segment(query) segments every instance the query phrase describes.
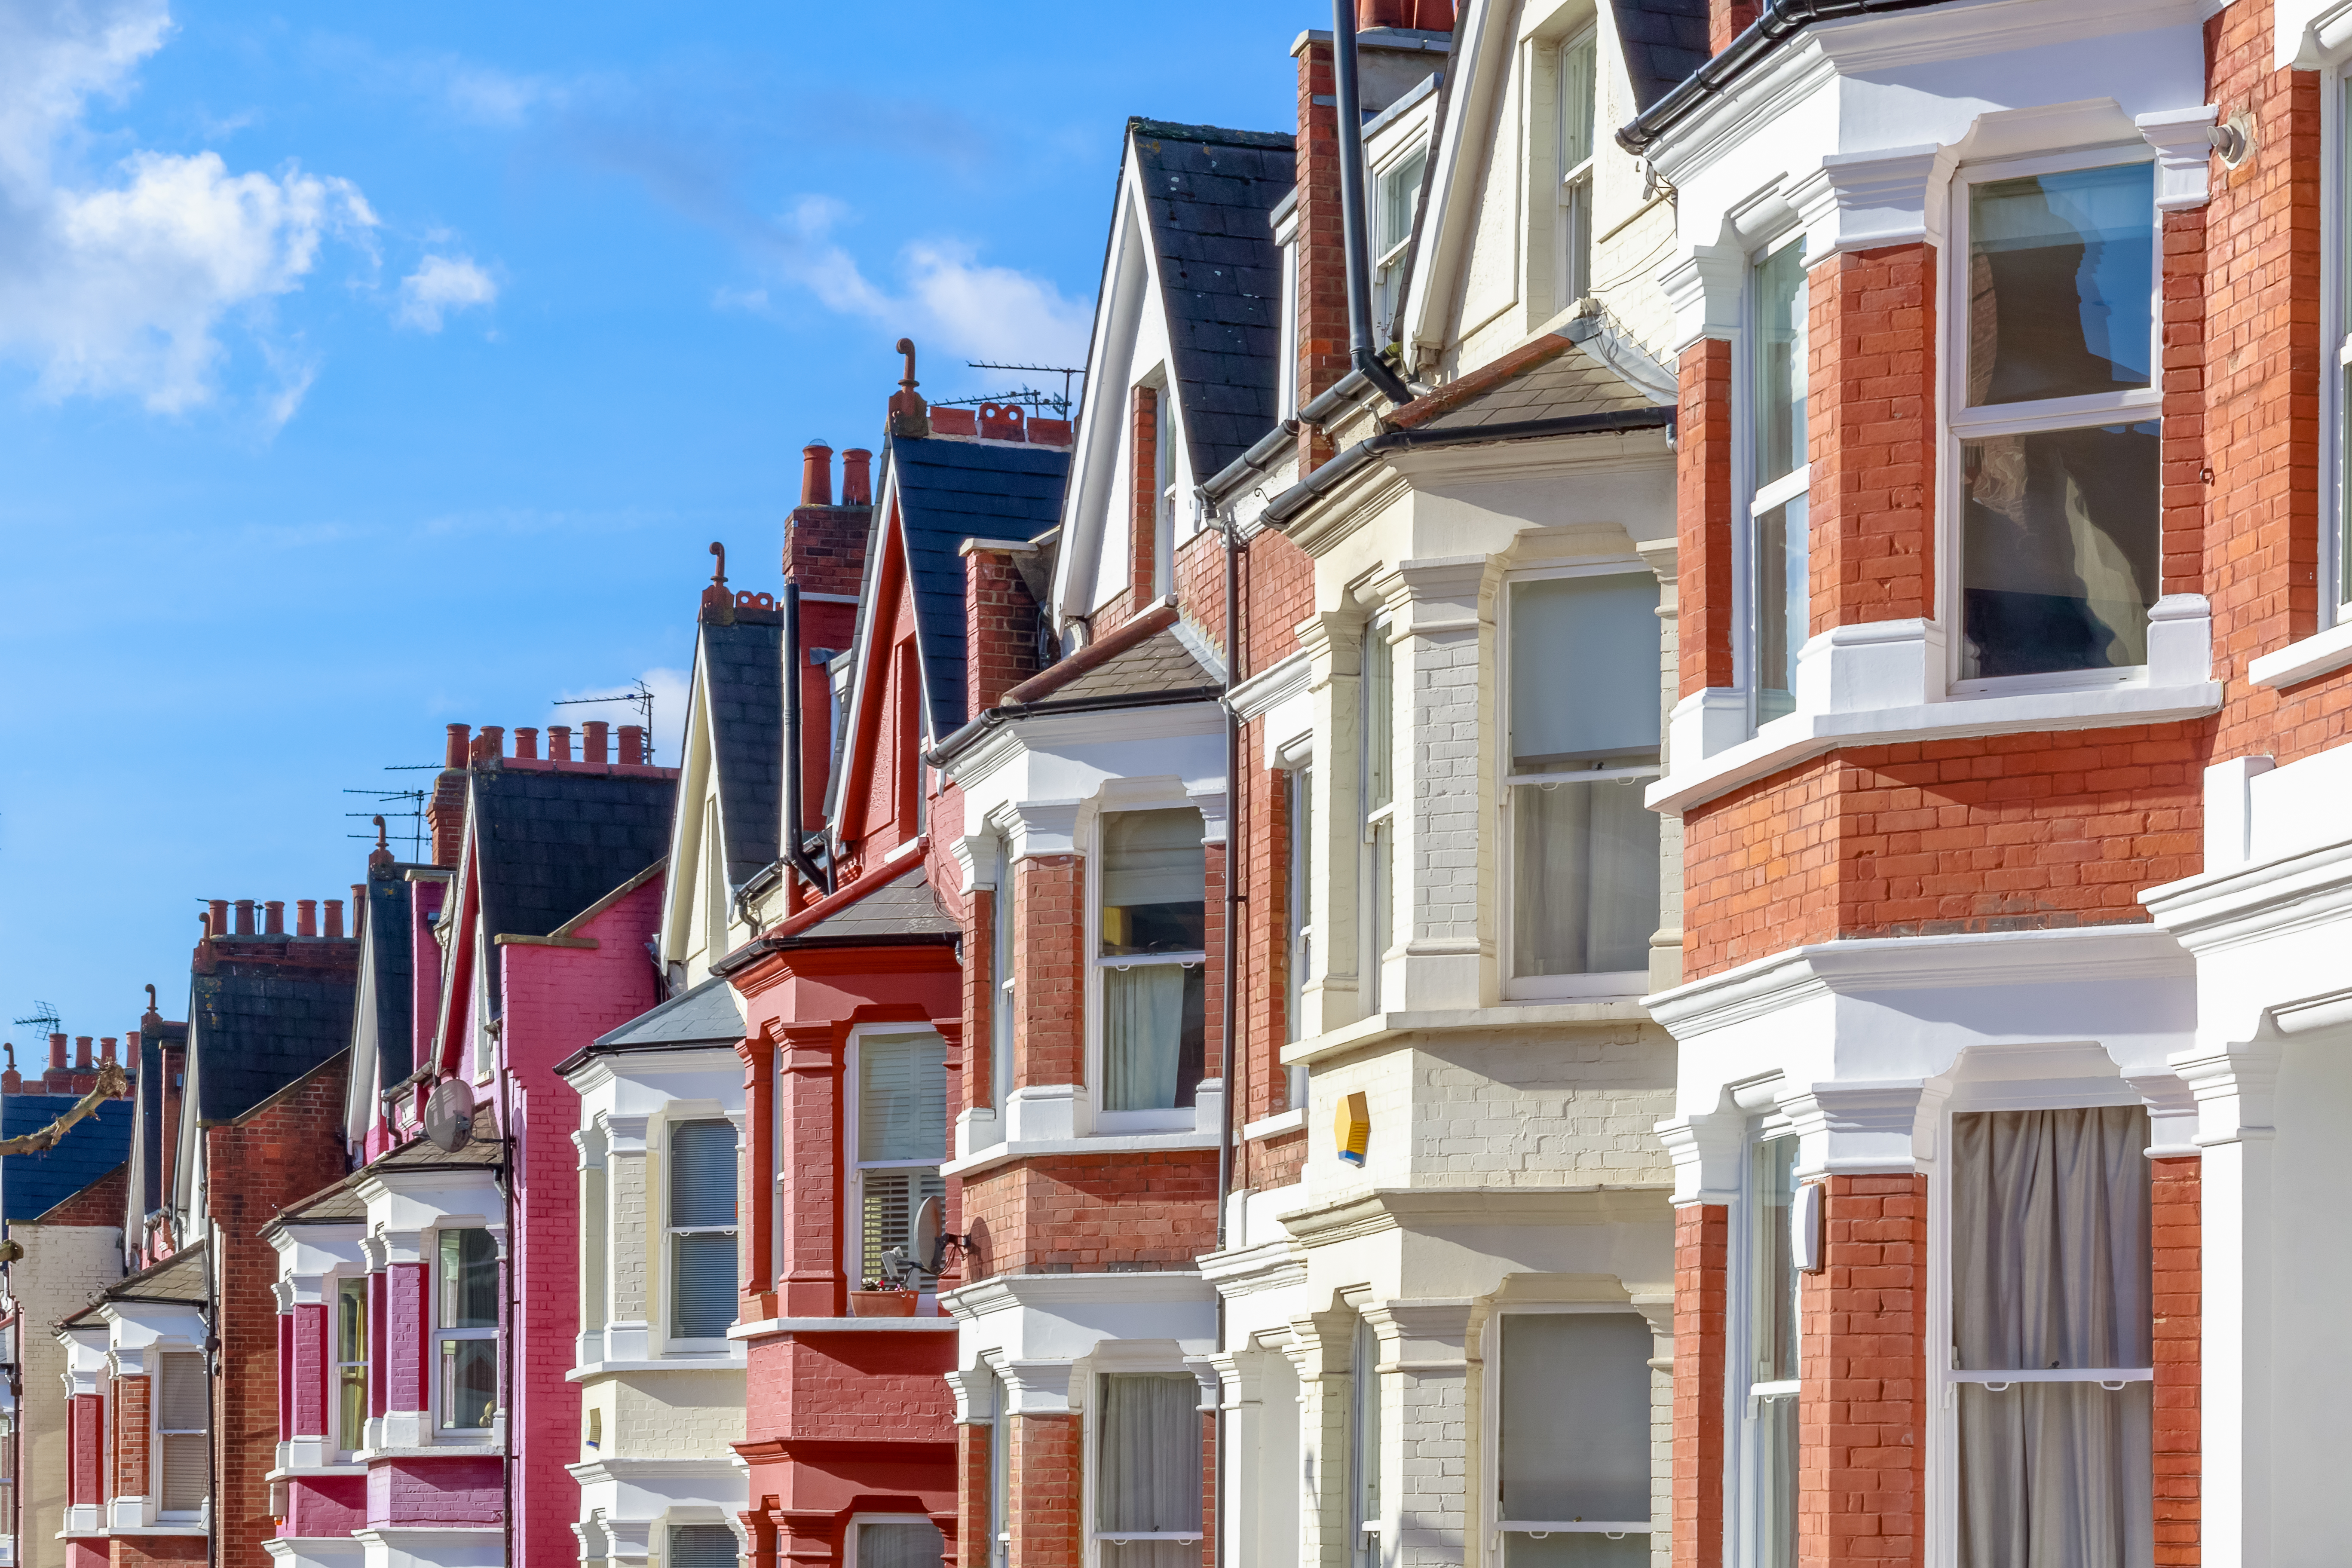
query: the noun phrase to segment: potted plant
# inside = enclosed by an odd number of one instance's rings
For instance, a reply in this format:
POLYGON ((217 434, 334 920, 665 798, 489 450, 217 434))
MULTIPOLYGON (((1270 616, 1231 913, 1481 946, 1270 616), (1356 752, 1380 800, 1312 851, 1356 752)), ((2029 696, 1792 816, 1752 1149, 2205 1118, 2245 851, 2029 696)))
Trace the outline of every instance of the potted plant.
POLYGON ((898 1287, 889 1280, 869 1278, 861 1281, 861 1288, 849 1292, 849 1313, 854 1318, 910 1318, 915 1316, 919 1299, 917 1290, 898 1287))

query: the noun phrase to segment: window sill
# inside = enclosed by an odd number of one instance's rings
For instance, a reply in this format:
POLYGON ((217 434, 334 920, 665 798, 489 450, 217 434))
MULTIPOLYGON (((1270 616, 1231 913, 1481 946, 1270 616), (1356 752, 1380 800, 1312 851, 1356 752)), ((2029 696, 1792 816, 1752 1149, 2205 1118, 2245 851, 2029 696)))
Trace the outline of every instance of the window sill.
POLYGON ((1241 1131, 1243 1142, 1255 1142, 1277 1136, 1303 1129, 1305 1125, 1305 1109, 1301 1107, 1266 1117, 1244 1125, 1241 1131))
POLYGON ((1213 1131, 1185 1131, 1082 1136, 1066 1139, 1007 1140, 941 1166, 941 1174, 963 1179, 1014 1160, 1069 1154, 1097 1155, 1217 1149, 1219 1139, 1213 1131))
POLYGON ((842 1333, 913 1333, 953 1331, 958 1324, 951 1316, 908 1318, 805 1317, 779 1318, 740 1323, 730 1329, 730 1339, 748 1340, 779 1334, 842 1333))
POLYGON ((386 1459, 411 1459, 424 1458, 458 1458, 496 1457, 504 1454, 503 1447, 488 1436, 475 1437, 470 1432, 463 1441, 454 1440, 416 1447, 387 1447, 358 1450, 352 1456, 354 1462, 365 1465, 386 1459))
POLYGON ((1461 1030, 1514 1028, 1643 1022, 1650 1016, 1640 1005, 1640 991, 1614 998, 1538 1003, 1507 1003, 1491 1007, 1381 1013, 1294 1043, 1283 1049, 1280 1059, 1283 1066, 1312 1065, 1372 1047, 1403 1035, 1461 1030))
MULTIPOLYGON (((656 1358, 635 1359, 611 1359, 582 1363, 565 1372, 565 1381, 576 1383, 597 1377, 625 1373, 742 1370, 745 1364, 741 1352, 730 1350, 707 1352, 688 1352, 656 1358)), ((728 1338, 736 1337, 731 1327, 728 1338)))
POLYGON ((2253 658, 2248 668, 2248 679, 2253 685, 2280 689, 2352 664, 2352 618, 2313 636, 2301 639, 2272 653, 2253 658))

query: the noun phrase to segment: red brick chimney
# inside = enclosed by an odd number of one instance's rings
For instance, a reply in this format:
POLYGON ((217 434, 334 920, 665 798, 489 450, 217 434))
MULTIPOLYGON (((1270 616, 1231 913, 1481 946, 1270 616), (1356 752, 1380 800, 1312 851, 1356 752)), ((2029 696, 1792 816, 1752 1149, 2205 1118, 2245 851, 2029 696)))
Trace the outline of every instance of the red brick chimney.
POLYGON ((5 1050, 5 1069, 0 1069, 0 1094, 16 1095, 23 1092, 23 1080, 16 1062, 13 1042, 0 1042, 0 1050, 5 1050))
MULTIPOLYGON (((1303 406, 1345 376, 1350 365, 1332 43, 1309 34, 1297 47, 1296 226, 1297 354, 1297 403, 1303 406)), ((1302 422, 1298 434, 1300 471, 1318 467, 1333 454, 1329 442, 1316 426, 1302 422)))
POLYGON ((468 766, 470 751, 470 726, 452 723, 447 726, 444 771, 436 776, 434 795, 426 808, 434 860, 436 866, 454 867, 460 855, 466 793, 464 770, 468 766))

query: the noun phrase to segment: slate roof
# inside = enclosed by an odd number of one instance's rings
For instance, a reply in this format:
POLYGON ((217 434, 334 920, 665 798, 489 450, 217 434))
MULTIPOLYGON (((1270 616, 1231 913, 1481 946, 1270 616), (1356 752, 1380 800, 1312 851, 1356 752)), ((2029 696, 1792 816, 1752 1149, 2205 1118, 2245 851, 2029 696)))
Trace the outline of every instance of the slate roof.
POLYGON ((1214 691, 1222 683, 1196 657, 1172 626, 1104 664, 1089 669, 1037 699, 1040 702, 1059 703, 1111 698, 1192 693, 1196 701, 1202 688, 1214 691))
POLYGON ((1569 348, 1429 418, 1421 427, 1427 430, 1450 430, 1602 413, 1643 411, 1655 405, 1610 369, 1579 349, 1569 348))
MULTIPOLYGON (((0 1220, 33 1220, 122 1164, 129 1155, 135 1107, 131 1099, 103 1101, 91 1116, 75 1124, 47 1152, 0 1156, 0 1220)), ((69 1110, 80 1097, 62 1094, 22 1094, 0 1097, 0 1137, 14 1137, 36 1131, 69 1110)))
POLYGON ((594 1040, 592 1052, 692 1044, 733 1044, 744 1037, 744 1017, 731 986, 725 979, 713 977, 671 998, 594 1040))
POLYGON ((729 885, 739 889, 778 858, 780 852, 782 740, 782 626, 741 622, 700 626, 700 652, 709 698, 712 758, 718 782, 729 885))
POLYGON ((957 549, 969 538, 1027 540, 1055 525, 1070 459, 1067 448, 964 439, 892 437, 886 459, 895 478, 933 736, 944 737, 966 721, 964 576, 957 549))
POLYGON ((205 1246, 201 1242, 109 1286, 100 1293, 100 1300, 131 1300, 181 1301, 200 1305, 205 1300, 205 1246))
POLYGON ((488 934, 548 935, 667 853, 676 789, 673 778, 488 768, 472 774, 474 847, 484 924, 488 934))
POLYGON ((1281 263, 1269 218, 1296 182, 1293 136, 1132 119, 1129 128, 1159 268, 1185 434, 1194 473, 1202 479, 1222 470, 1277 423, 1281 263))
POLYGON ((374 1089, 381 1090, 404 1080, 414 1071, 414 958, 411 926, 411 888, 394 866, 373 869, 367 886, 368 953, 373 968, 373 1005, 376 1058, 374 1089))
POLYGON ((1646 110, 1670 89, 1695 73, 1708 58, 1707 0, 1612 0, 1619 37, 1624 51, 1630 79, 1638 110, 1646 110))
POLYGON ((194 975, 192 988, 191 1055, 196 1068, 191 1075, 199 1100, 195 1112, 200 1121, 231 1121, 350 1046, 357 982, 351 973, 240 973, 231 970, 194 975))
POLYGON ((793 944, 854 945, 873 941, 956 936, 961 927, 941 909, 928 881, 924 868, 920 864, 792 938, 793 944))
POLYGON ((268 1229, 275 1229, 290 1224, 350 1223, 365 1221, 368 1205, 358 1190, 356 1174, 307 1201, 281 1212, 273 1217, 268 1229))

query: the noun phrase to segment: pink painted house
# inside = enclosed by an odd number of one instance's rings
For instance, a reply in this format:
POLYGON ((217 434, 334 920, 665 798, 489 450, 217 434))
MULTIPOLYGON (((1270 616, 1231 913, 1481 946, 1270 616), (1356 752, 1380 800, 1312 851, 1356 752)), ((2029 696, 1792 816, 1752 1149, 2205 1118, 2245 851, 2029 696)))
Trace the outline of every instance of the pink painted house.
POLYGON ((577 756, 568 730, 515 731, 453 726, 431 805, 434 864, 401 865, 383 847, 373 856, 358 922, 361 973, 343 1131, 358 1169, 273 1220, 281 1371, 270 1555, 277 1563, 343 1568, 475 1568, 576 1560, 579 1393, 569 1381, 578 1315, 577 1095, 553 1073, 556 1064, 662 999, 646 943, 657 927, 677 774, 646 763, 642 731, 623 728, 615 755, 604 724, 588 724, 577 756), (467 1136, 438 1142, 425 1136, 425 1107, 435 1092, 472 1109, 467 1136))

